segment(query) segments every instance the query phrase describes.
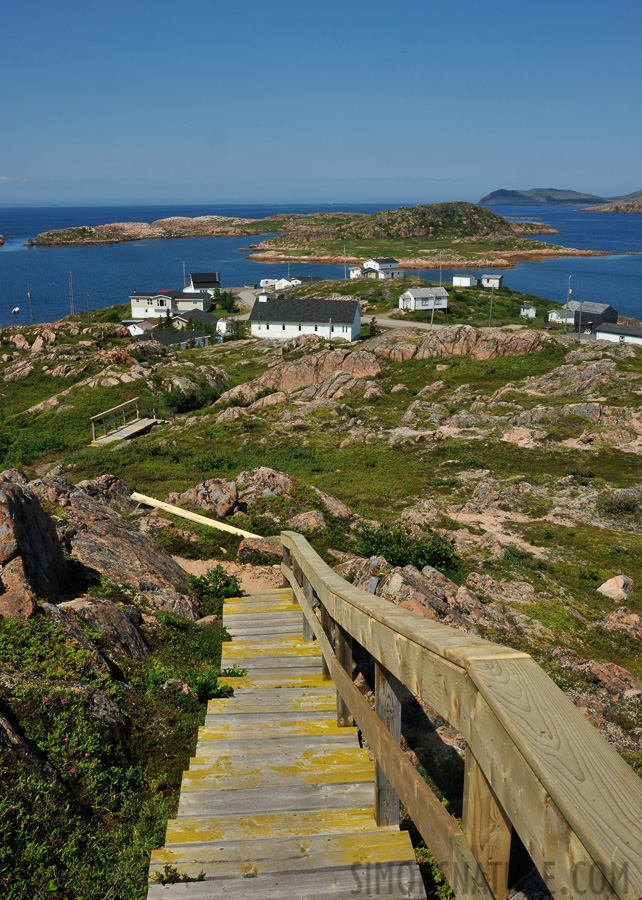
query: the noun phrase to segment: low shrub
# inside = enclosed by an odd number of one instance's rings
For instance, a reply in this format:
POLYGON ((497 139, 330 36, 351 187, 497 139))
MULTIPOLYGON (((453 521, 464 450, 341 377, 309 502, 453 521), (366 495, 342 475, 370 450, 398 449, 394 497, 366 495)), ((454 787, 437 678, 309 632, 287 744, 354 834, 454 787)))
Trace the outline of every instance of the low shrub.
POLYGON ((374 526, 365 524, 358 535, 355 548, 356 552, 364 556, 384 556, 392 566, 412 565, 419 569, 425 566, 431 566, 447 573, 457 574, 461 568, 461 558, 455 553, 453 541, 437 534, 417 539, 408 534, 401 525, 390 526, 386 525, 374 526))
POLYGON ((204 576, 189 576, 190 587, 200 600, 200 611, 203 616, 215 614, 221 615, 223 599, 241 596, 243 592, 236 576, 229 575, 219 563, 204 576))

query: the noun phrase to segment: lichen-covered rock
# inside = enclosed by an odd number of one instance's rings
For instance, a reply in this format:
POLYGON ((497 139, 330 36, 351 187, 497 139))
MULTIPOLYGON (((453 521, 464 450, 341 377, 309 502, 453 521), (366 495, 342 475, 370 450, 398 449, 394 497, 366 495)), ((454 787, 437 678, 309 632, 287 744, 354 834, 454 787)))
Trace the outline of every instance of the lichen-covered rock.
POLYGON ((608 630, 622 630, 627 632, 637 639, 642 640, 642 617, 625 607, 620 607, 605 618, 602 624, 608 630))
POLYGON ((499 357, 523 355, 534 352, 550 340, 548 334, 530 330, 507 332, 497 328, 477 329, 467 325, 455 325, 425 333, 416 355, 416 359, 422 359, 469 355, 474 359, 487 359, 499 357))
POLYGON ((498 602, 506 603, 529 604, 548 596, 536 590, 526 582, 515 582, 497 581, 487 575, 471 572, 466 579, 466 586, 469 590, 498 602))
POLYGON ((187 490, 180 494, 175 492, 169 494, 166 503, 177 505, 185 504, 212 511, 216 517, 221 518, 232 513, 235 509, 238 501, 238 491, 236 483, 232 481, 227 482, 221 479, 209 479, 187 490))
POLYGON ((269 537, 244 538, 239 546, 238 555, 240 559, 257 554, 273 556, 283 558, 283 549, 280 537, 279 536, 269 537))
POLYGON ((303 512, 294 516, 288 520, 287 525, 292 530, 305 533, 318 531, 326 528, 325 520, 322 513, 316 510, 303 512))
POLYGON ((28 485, 8 481, 3 474, 0 478, 0 582, 2 586, 0 596, 0 616, 28 616, 35 610, 35 598, 51 601, 57 599, 64 587, 66 570, 64 558, 56 529, 51 519, 44 513, 35 494, 28 485))
POLYGON ((258 468, 240 473, 235 480, 239 494, 239 504, 252 505, 260 498, 266 498, 272 496, 281 496, 287 499, 291 497, 295 484, 295 479, 287 474, 265 467, 258 468))

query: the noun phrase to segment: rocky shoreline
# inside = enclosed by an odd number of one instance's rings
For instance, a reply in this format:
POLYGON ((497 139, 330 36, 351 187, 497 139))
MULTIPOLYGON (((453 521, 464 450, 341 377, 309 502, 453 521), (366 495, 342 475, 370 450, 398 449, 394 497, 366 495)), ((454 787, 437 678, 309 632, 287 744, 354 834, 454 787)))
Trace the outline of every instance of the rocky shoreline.
MULTIPOLYGON (((571 257, 597 257, 614 255, 606 251, 595 251, 561 247, 553 249, 548 247, 541 250, 512 250, 509 255, 503 255, 502 251, 492 251, 484 257, 472 259, 460 256, 442 257, 442 266, 449 268, 513 268, 521 261, 571 257)), ((293 253, 299 248, 291 248, 293 252, 288 252, 288 247, 277 250, 262 250, 257 253, 251 245, 248 258, 258 262, 271 263, 291 262, 295 260, 307 263, 343 265, 359 265, 363 262, 362 258, 320 254, 314 254, 294 257, 293 253)), ((439 267, 440 261, 438 252, 420 258, 414 257, 398 258, 400 268, 413 270, 439 267)))

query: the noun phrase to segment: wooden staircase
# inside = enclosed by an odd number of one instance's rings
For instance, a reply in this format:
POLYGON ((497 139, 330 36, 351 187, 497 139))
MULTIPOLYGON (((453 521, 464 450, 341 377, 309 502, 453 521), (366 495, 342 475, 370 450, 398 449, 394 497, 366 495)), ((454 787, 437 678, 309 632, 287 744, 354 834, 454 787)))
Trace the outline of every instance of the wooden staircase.
POLYGON ((199 731, 196 754, 183 778, 177 819, 169 821, 165 846, 152 854, 148 900, 226 898, 265 900, 372 897, 425 898, 425 893, 408 834, 395 826, 377 827, 374 816, 374 764, 359 744, 356 728, 336 725, 336 692, 331 681, 323 679, 321 654, 316 643, 303 640, 302 615, 290 589, 260 591, 225 603, 223 620, 233 640, 223 645, 222 669, 235 666, 247 670, 246 676, 221 679, 235 689, 233 698, 210 700, 204 726, 199 731), (164 872, 166 865, 174 868, 179 875, 201 880, 162 885, 154 882, 155 872, 164 872))

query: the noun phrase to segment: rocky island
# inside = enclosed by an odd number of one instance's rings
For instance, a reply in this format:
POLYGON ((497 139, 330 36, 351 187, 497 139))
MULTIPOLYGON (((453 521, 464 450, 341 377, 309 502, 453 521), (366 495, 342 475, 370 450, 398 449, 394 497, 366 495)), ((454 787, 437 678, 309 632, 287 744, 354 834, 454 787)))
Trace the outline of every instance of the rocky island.
POLYGON ((480 199, 479 204, 486 206, 504 206, 525 205, 530 206, 545 205, 584 206, 590 203, 594 205, 633 200, 642 196, 642 191, 637 191, 624 196, 607 198, 587 193, 564 189, 548 188, 535 188, 527 190, 510 190, 502 189, 494 191, 480 199))
POLYGON ((440 252, 444 265, 462 267, 504 267, 512 265, 514 260, 535 259, 557 256, 582 256, 605 255, 597 252, 576 250, 531 240, 533 234, 557 234, 550 226, 524 222, 512 223, 484 208, 462 201, 385 210, 370 215, 351 213, 320 213, 305 215, 281 214, 255 220, 210 216, 192 218, 174 217, 148 223, 115 223, 93 227, 85 226, 45 232, 36 236, 35 243, 40 246, 114 243, 139 240, 203 236, 247 236, 277 231, 277 235, 250 247, 250 258, 266 262, 279 262, 295 259, 307 262, 328 263, 357 263, 371 256, 389 255, 398 259, 401 267, 413 269, 430 267, 438 263, 440 252))

